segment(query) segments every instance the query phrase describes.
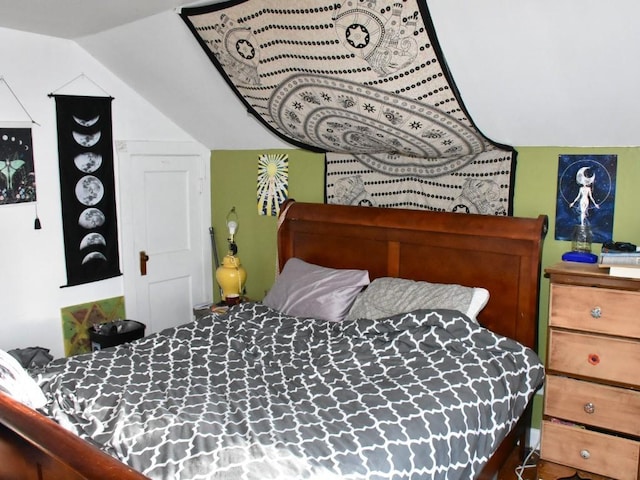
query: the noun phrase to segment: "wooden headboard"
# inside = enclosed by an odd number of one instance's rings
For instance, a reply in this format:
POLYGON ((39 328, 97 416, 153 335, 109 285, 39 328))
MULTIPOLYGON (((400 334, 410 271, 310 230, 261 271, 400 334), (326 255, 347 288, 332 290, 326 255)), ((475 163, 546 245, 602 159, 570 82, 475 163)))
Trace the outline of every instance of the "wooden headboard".
POLYGON ((283 206, 278 232, 279 266, 281 270, 288 258, 297 257, 309 262, 333 268, 355 268, 368 270, 372 279, 385 276, 486 288, 490 293, 490 300, 478 318, 485 327, 516 340, 535 349, 537 345, 538 304, 542 242, 547 228, 547 217, 542 215, 535 219, 476 215, 412 210, 302 203, 291 201, 283 206))

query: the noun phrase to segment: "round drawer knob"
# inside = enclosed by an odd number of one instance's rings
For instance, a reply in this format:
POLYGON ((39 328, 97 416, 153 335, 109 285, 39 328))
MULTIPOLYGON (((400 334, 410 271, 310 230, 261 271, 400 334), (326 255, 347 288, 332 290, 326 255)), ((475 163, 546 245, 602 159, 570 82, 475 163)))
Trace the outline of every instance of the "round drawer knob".
POLYGON ((601 307, 597 306, 593 308, 592 308, 590 312, 592 318, 597 319, 601 317, 602 315, 602 311, 601 307))
POLYGON ((584 405, 584 411, 588 414, 593 414, 595 411, 595 406, 593 403, 589 402, 584 405))
POLYGON ((587 450, 585 449, 580 451, 580 456, 584 459, 589 459, 590 457, 590 452, 587 450))
POLYGON ((595 366, 599 364, 600 362, 600 358, 598 354, 594 353, 589 353, 587 359, 590 364, 595 366))

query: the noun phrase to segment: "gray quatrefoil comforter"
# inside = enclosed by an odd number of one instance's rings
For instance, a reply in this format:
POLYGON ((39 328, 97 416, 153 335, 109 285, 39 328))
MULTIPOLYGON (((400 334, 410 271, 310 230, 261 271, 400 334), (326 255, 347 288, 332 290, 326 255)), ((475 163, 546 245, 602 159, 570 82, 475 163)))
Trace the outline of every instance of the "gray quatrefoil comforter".
POLYGON ((535 352, 482 328, 456 310, 422 310, 378 320, 331 323, 287 316, 258 303, 243 303, 220 317, 211 316, 125 345, 54 362, 38 375, 38 381, 49 400, 46 413, 58 422, 151 478, 174 479, 473 479, 520 416, 544 377, 543 368, 535 352))

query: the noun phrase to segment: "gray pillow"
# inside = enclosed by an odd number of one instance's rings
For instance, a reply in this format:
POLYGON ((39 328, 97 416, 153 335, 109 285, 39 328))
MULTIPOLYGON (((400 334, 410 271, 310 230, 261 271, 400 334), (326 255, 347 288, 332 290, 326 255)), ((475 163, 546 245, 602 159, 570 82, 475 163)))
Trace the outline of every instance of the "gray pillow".
POLYGON ((373 280, 366 290, 359 294, 345 319, 354 320, 359 318, 376 319, 388 317, 396 314, 419 309, 450 309, 459 310, 475 321, 478 314, 488 301, 489 293, 486 289, 469 287, 453 284, 442 284, 387 277, 381 277, 373 280))
POLYGON ((309 317, 336 322, 342 320, 352 306, 354 300, 363 287, 369 284, 369 275, 367 270, 343 269, 334 269, 308 263, 298 258, 291 258, 287 262, 275 283, 263 300, 263 304, 287 314, 295 316, 309 317))

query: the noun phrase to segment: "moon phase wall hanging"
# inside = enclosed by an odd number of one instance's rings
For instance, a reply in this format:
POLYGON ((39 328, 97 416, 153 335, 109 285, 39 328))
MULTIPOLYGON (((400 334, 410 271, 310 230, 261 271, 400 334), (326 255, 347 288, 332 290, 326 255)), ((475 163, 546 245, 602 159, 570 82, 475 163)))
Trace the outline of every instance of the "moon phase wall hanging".
POLYGON ((54 95, 56 103, 60 179, 64 241, 67 276, 67 286, 82 284, 113 277, 120 275, 113 163, 113 150, 111 112, 112 97, 94 97, 54 95))
POLYGON ((181 16, 209 58, 252 114, 277 135, 298 147, 326 153, 325 195, 329 203, 355 204, 504 215, 512 214, 513 178, 516 153, 513 148, 490 141, 477 129, 467 112, 444 59, 425 0, 299 0, 292 2, 277 0, 236 0, 213 5, 182 9, 181 16))

